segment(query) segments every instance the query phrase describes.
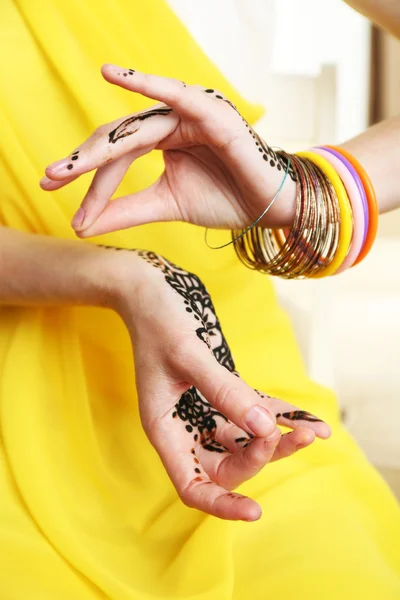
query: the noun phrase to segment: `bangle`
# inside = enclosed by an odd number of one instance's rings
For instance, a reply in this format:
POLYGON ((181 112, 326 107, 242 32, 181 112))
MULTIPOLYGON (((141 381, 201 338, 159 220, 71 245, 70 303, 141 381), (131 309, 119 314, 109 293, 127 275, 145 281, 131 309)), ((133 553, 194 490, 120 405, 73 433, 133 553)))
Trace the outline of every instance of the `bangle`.
POLYGON ((343 163, 335 156, 323 148, 313 148, 313 151, 325 158, 332 166, 336 171, 343 183, 350 201, 351 207, 353 214, 353 235, 349 251, 342 264, 337 270, 335 274, 341 273, 348 268, 353 265, 359 254, 363 246, 365 235, 367 228, 365 223, 363 206, 361 196, 354 179, 349 171, 343 163))
POLYGON ((312 151, 305 151, 296 154, 303 158, 307 158, 316 164, 331 182, 336 194, 340 211, 340 221, 341 219, 339 238, 336 253, 331 263, 325 268, 323 272, 315 275, 314 277, 328 276, 336 272, 345 259, 350 247, 353 230, 351 206, 344 186, 336 171, 326 159, 312 151))
POLYGON ((353 266, 360 263, 366 256, 370 250, 375 240, 378 226, 378 205, 374 189, 371 181, 366 171, 355 157, 342 147, 328 145, 327 147, 340 153, 349 161, 356 170, 362 182, 367 198, 369 213, 369 227, 364 245, 358 257, 353 266))
POLYGON ((378 213, 376 199, 371 181, 361 165, 348 152, 336 147, 324 146, 290 155, 282 151, 275 152, 282 164, 290 165, 292 177, 296 182, 296 206, 294 222, 291 228, 270 229, 257 226, 259 219, 242 231, 232 231, 232 240, 237 255, 247 267, 266 273, 286 278, 318 278, 339 273, 359 262, 368 252, 376 235, 378 213))
POLYGON ((339 152, 328 146, 322 146, 323 149, 337 157, 348 169, 351 173, 357 186, 360 196, 361 196, 364 215, 365 228, 364 231, 363 245, 364 245, 366 238, 369 226, 369 210, 368 205, 367 198, 362 181, 356 170, 347 158, 339 152))
MULTIPOLYGON (((310 161, 291 156, 292 166, 297 183, 296 190, 296 211, 294 224, 287 235, 283 230, 276 234, 273 230, 256 227, 238 239, 237 232, 233 231, 231 236, 236 238, 235 251, 242 262, 248 267, 267 273, 287 278, 302 277, 310 277, 323 271, 333 260, 339 239, 340 219, 339 209, 334 190, 328 178, 310 161)), ((286 153, 280 152, 285 161, 286 153)))

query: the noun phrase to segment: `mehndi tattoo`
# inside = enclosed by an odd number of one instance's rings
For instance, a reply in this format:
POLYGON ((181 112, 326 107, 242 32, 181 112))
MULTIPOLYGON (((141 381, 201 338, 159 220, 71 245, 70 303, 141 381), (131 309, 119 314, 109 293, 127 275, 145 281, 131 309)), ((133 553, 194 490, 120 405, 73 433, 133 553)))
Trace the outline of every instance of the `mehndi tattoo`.
POLYGON ((114 129, 109 133, 109 143, 115 143, 119 140, 131 135, 135 133, 139 130, 139 126, 135 128, 131 126, 138 121, 143 121, 151 117, 158 115, 164 116, 170 114, 172 111, 172 109, 166 106, 167 107, 161 107, 149 110, 130 117, 126 119, 121 123, 114 129))
MULTIPOLYGON (((231 102, 219 94, 216 94, 214 89, 206 89, 205 92, 209 94, 214 94, 214 97, 222 100, 231 106, 240 116, 248 129, 254 140, 259 152, 262 153, 262 158, 272 167, 276 167, 280 172, 283 168, 286 172, 288 164, 288 158, 284 155, 279 155, 270 147, 266 144, 244 118, 240 114, 236 106, 231 102)), ((290 166, 288 170, 288 174, 294 182, 297 180, 294 169, 290 166)))
MULTIPOLYGON (((78 160, 79 156, 79 150, 75 151, 74 151, 71 156, 71 160, 74 161, 78 160)), ((71 162, 67 167, 68 170, 72 170, 74 165, 71 162)))
POLYGON ((294 410, 294 411, 282 413, 277 413, 276 416, 277 419, 281 417, 290 420, 303 420, 311 422, 322 422, 322 420, 317 418, 317 417, 306 411, 298 410, 294 410))
MULTIPOLYGON (((210 349, 218 362, 233 374, 239 376, 231 352, 224 336, 210 295, 199 277, 181 268, 154 252, 100 245, 104 249, 125 250, 134 252, 152 266, 162 271, 166 281, 183 299, 186 311, 191 314, 196 322, 196 334, 210 349)), ((178 418, 184 422, 186 431, 193 436, 193 441, 207 451, 222 453, 229 450, 216 440, 217 426, 217 419, 229 423, 227 417, 215 409, 210 404, 196 388, 192 386, 179 399, 172 414, 173 419, 178 418)), ((301 420, 320 423, 320 419, 305 411, 295 410, 290 412, 276 414, 276 419, 301 420)), ((249 433, 248 436, 236 438, 235 442, 246 448, 253 438, 249 433)), ((199 461, 195 455, 195 447, 190 450, 194 457, 194 464, 199 465, 199 461)), ((262 399, 272 397, 255 390, 262 399)), ((195 473, 200 474, 202 469, 198 466, 194 466, 195 473)), ((201 477, 197 477, 195 481, 200 481, 201 477)))
MULTIPOLYGON (((138 255, 145 259, 148 263, 162 271, 168 284, 183 298, 186 309, 201 326, 196 329, 197 336, 209 346, 218 362, 231 372, 235 371, 234 361, 224 336, 210 296, 201 280, 195 275, 180 268, 164 258, 152 252, 139 251, 138 255), (214 338, 211 344, 210 338, 214 338)), ((217 419, 228 420, 224 415, 212 407, 195 387, 190 387, 181 397, 175 407, 173 418, 178 417, 186 423, 185 429, 190 433, 195 432, 193 436, 194 441, 199 444, 206 450, 221 453, 228 450, 223 445, 216 441, 217 419)), ((195 473, 200 472, 197 466, 195 473)))
MULTIPOLYGON (((272 167, 276 167, 277 169, 286 171, 288 166, 288 156, 279 154, 266 144, 262 139, 242 116, 234 104, 220 94, 216 93, 214 89, 209 89, 203 91, 208 94, 213 94, 215 98, 223 101, 230 105, 241 117, 243 122, 255 141, 256 146, 263 159, 272 167)), ((140 127, 134 128, 130 127, 137 121, 142 121, 156 115, 167 115, 172 112, 172 108, 166 106, 149 110, 130 117, 125 120, 116 128, 109 133, 109 143, 116 143, 118 140, 136 133, 140 127)), ((291 165, 288 170, 289 175, 293 181, 296 181, 296 173, 291 165)), ((125 77, 135 74, 135 70, 131 69, 121 74, 125 77)), ((182 81, 184 88, 188 86, 182 81)), ((67 167, 72 170, 72 164, 67 167)))

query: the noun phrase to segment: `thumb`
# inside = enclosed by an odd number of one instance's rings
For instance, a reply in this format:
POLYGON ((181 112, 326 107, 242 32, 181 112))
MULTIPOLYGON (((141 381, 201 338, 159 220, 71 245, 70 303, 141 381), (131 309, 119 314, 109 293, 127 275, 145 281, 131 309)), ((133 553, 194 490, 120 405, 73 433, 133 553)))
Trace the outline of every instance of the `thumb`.
POLYGON ((186 380, 196 387, 212 406, 240 428, 255 436, 262 437, 267 436, 274 431, 276 424, 275 416, 271 413, 258 394, 240 378, 218 363, 210 351, 205 347, 193 356, 193 351, 180 362, 182 374, 186 380))
POLYGON ((76 231, 77 235, 81 238, 89 237, 120 230, 148 223, 166 221, 178 220, 179 216, 174 202, 169 201, 168 195, 165 194, 161 176, 159 180, 146 189, 138 192, 121 197, 103 204, 103 209, 93 222, 87 227, 76 231))

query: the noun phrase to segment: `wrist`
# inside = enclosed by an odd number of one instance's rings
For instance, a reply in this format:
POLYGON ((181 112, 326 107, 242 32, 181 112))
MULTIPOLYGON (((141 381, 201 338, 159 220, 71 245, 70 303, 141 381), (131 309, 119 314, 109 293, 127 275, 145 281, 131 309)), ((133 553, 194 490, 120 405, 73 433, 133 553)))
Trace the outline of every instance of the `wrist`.
POLYGON ((139 255, 137 250, 130 250, 118 248, 105 248, 98 248, 102 255, 102 264, 100 277, 96 277, 96 281, 98 298, 102 306, 110 308, 119 314, 125 323, 131 327, 135 323, 137 313, 144 317, 147 313, 155 294, 155 279, 153 271, 139 255), (154 276, 149 279, 149 274, 154 276))
POLYGON ((106 247, 96 247, 96 255, 89 267, 90 273, 86 272, 89 280, 89 286, 91 281, 95 290, 96 300, 96 304, 101 307, 110 308, 122 316, 126 309, 127 297, 135 293, 136 285, 139 278, 138 268, 140 264, 136 251, 132 251, 118 248, 106 247))

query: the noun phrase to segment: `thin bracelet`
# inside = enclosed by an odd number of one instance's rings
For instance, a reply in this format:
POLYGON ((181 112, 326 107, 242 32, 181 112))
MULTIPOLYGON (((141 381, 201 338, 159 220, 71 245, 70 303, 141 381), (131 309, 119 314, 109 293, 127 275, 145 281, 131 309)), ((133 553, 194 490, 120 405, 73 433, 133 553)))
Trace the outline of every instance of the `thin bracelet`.
POLYGON ((289 170, 291 161, 289 157, 287 164, 286 170, 284 176, 280 185, 276 193, 266 208, 260 216, 249 226, 237 236, 229 242, 219 246, 214 247, 209 245, 207 238, 208 227, 205 231, 205 242, 207 246, 211 249, 216 250, 224 248, 234 243, 241 238, 248 232, 256 226, 258 222, 262 219, 272 206, 279 195, 282 189, 287 177, 289 170))
POLYGON ((313 148, 313 151, 325 158, 332 166, 336 171, 345 187, 351 206, 353 214, 353 235, 351 245, 349 251, 342 264, 337 270, 335 274, 339 274, 353 265, 359 254, 362 248, 365 237, 366 226, 364 218, 364 212, 362 203, 362 199, 355 182, 350 172, 341 161, 327 150, 320 148, 313 148))
POLYGON ((353 266, 360 263, 366 256, 370 250, 375 240, 378 226, 378 205, 374 189, 371 181, 366 171, 355 157, 346 150, 340 147, 329 145, 327 147, 341 153, 353 166, 357 171, 362 181, 366 193, 369 210, 369 227, 365 243, 358 257, 353 266))
POLYGON ((338 199, 341 220, 338 244, 335 255, 331 263, 320 273, 313 276, 316 278, 324 277, 334 274, 343 262, 349 250, 351 243, 353 229, 352 218, 352 213, 350 203, 344 185, 335 170, 327 160, 314 152, 310 151, 303 151, 296 154, 303 158, 307 158, 317 165, 331 181, 338 199))

